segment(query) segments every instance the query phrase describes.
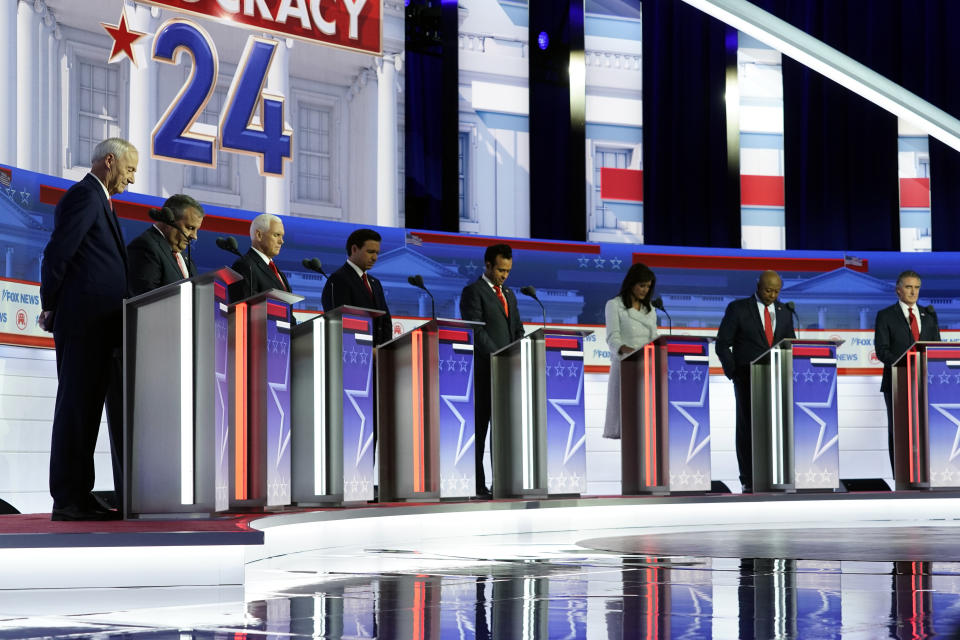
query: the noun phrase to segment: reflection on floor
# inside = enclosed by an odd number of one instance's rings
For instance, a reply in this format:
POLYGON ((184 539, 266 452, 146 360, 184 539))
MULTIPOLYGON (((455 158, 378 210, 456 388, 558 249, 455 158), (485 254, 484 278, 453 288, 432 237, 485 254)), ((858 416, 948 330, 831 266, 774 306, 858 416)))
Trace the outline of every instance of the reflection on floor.
MULTIPOLYGON (((248 568, 246 602, 234 601, 215 606, 161 608, 154 595, 139 608, 114 611, 115 591, 105 589, 95 594, 101 613, 64 617, 17 617, 14 611, 0 611, 0 638, 77 637, 184 640, 188 638, 416 638, 485 638, 515 640, 547 638, 749 638, 850 639, 951 637, 960 626, 960 563, 913 561, 809 560, 793 558, 730 558, 667 554, 656 556, 598 550, 629 538, 640 530, 619 529, 579 545, 585 536, 574 531, 553 534, 469 536, 411 549, 342 548, 273 558, 248 568)), ((832 538, 837 546, 853 545, 865 530, 876 540, 886 533, 897 537, 908 529, 923 547, 924 527, 876 527, 832 538)), ((789 530, 762 531, 722 531, 723 536, 791 537, 789 530)), ((717 532, 702 532, 703 546, 709 548, 711 537, 717 532)), ((795 531, 798 537, 813 535, 808 528, 795 531)))

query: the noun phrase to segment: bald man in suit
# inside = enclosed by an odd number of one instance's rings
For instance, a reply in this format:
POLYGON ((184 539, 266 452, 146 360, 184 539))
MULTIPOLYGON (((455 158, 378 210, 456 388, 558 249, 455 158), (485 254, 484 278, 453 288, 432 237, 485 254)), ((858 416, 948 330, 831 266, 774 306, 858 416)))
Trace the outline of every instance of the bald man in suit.
POLYGON ((736 449, 741 483, 744 493, 752 492, 753 479, 752 456, 752 417, 750 363, 783 339, 795 337, 791 312, 777 300, 783 283, 780 277, 775 271, 764 271, 758 279, 756 292, 753 296, 733 301, 728 305, 718 331, 716 342, 716 352, 726 376, 733 381, 736 399, 736 449))

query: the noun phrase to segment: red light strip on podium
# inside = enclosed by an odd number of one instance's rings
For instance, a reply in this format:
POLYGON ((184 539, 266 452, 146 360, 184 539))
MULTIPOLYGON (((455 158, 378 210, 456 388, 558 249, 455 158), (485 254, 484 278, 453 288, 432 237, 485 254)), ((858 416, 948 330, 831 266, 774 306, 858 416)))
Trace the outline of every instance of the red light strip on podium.
POLYGON ((446 329, 439 329, 438 336, 439 340, 453 342, 462 342, 466 343, 469 342, 469 333, 466 331, 446 329))
POLYGON ((413 445, 413 487, 415 492, 425 492, 424 469, 424 441, 423 360, 423 335, 421 329, 416 329, 411 333, 412 347, 411 353, 412 375, 413 429, 412 437, 413 445))
POLYGON ((369 331, 369 322, 364 319, 346 317, 342 317, 342 325, 344 330, 360 331, 365 333, 369 331))
POLYGON ((671 353, 694 354, 699 355, 703 355, 703 345, 697 344, 673 343, 667 345, 667 352, 671 353))
POLYGON ((956 349, 928 349, 927 354, 927 360, 943 360, 960 359, 960 350, 956 349))
POLYGON ((915 408, 919 401, 919 354, 915 351, 910 351, 907 355, 908 401, 908 443, 909 465, 909 477, 911 482, 919 482, 919 420, 915 418, 915 408))
POLYGON ((579 349, 580 346, 578 340, 574 338, 546 337, 545 340, 545 347, 553 349, 579 349))
POLYGON ((829 347, 802 347, 798 346, 793 348, 793 355, 803 357, 830 357, 833 356, 829 347))
POLYGON ((654 386, 655 382, 654 361, 655 353, 653 344, 649 343, 643 347, 644 351, 643 363, 644 369, 644 436, 645 448, 644 455, 646 483, 647 487, 655 486, 652 470, 656 462, 657 453, 654 448, 655 412, 653 408, 653 402, 655 394, 654 386))
POLYGON ((234 306, 235 322, 235 403, 235 500, 245 500, 248 496, 247 481, 248 473, 247 412, 247 303, 241 302, 234 306))

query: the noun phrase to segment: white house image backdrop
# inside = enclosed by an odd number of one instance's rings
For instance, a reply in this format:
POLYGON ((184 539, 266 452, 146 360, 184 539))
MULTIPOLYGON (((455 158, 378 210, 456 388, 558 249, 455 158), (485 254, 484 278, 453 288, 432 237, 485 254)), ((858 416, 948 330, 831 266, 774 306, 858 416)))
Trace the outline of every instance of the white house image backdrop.
MULTIPOLYGON (((76 180, 88 170, 90 153, 97 141, 110 136, 126 137, 140 149, 140 165, 133 191, 163 197, 183 191, 206 203, 254 211, 389 226, 400 226, 401 143, 402 127, 403 0, 383 0, 382 57, 244 28, 212 18, 130 0, 4 0, 0 5, 0 66, 8 76, 0 104, 0 117, 6 129, 0 140, 0 163, 76 180), (212 93, 190 131, 214 137, 248 37, 259 36, 278 42, 264 89, 285 98, 284 120, 293 132, 292 159, 284 162, 282 177, 262 177, 255 156, 227 151, 217 153, 216 169, 151 158, 151 133, 194 72, 191 55, 181 55, 174 65, 152 59, 156 32, 173 19, 188 20, 206 32, 215 47, 218 70, 212 93), (103 25, 117 25, 123 15, 129 30, 147 34, 132 45, 136 67, 125 54, 108 61, 114 41, 103 25)), ((265 3, 275 11, 283 3, 265 3)))

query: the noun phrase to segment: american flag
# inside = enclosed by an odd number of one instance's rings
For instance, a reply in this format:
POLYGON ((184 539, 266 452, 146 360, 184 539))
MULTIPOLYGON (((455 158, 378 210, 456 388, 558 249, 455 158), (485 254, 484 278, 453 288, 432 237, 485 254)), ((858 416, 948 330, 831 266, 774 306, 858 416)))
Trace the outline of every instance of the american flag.
POLYGON ((863 266, 863 262, 861 258, 855 256, 845 255, 844 258, 844 266, 850 266, 861 267, 863 266))
POLYGON ((408 232, 407 231, 405 239, 405 243, 409 245, 422 246, 423 243, 422 238, 412 233, 408 232))
POLYGON ((4 167, 0 167, 0 185, 6 187, 10 187, 12 182, 12 171, 8 168, 4 167))

